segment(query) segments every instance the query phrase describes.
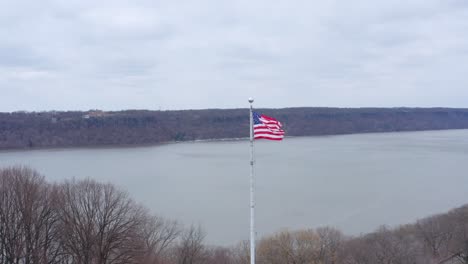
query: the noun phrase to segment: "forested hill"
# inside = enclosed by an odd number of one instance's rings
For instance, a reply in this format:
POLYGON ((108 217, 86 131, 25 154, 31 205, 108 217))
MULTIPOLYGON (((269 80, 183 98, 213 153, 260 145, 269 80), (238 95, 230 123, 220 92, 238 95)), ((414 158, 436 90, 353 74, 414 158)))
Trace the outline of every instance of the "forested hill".
MULTIPOLYGON (((163 142, 184 141, 210 139, 243 138, 248 137, 248 109, 209 109, 207 110, 158 111, 133 110, 112 112, 95 111, 79 112, 26 112, 0 113, 0 149, 90 146, 153 144, 163 142)), ((286 108, 284 109, 257 109, 258 112, 275 117, 282 122, 288 136, 300 136, 342 134, 376 132, 408 131, 468 128, 468 109, 437 108, 286 108)))

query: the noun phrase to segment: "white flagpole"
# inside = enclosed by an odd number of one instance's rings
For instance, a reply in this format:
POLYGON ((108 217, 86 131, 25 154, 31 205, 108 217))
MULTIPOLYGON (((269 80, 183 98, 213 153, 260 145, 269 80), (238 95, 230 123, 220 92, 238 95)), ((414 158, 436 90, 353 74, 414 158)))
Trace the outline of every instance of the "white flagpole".
POLYGON ((252 103, 254 102, 253 98, 249 98, 250 108, 250 147, 251 151, 250 170, 250 264, 255 264, 255 192, 254 171, 254 150, 253 119, 253 108, 252 103))

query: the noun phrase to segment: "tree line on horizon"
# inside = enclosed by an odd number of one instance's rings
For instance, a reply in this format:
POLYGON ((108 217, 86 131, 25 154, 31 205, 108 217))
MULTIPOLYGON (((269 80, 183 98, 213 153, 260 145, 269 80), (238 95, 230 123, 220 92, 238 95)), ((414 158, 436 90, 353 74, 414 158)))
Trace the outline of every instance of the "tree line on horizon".
MULTIPOLYGON (((89 180, 68 180, 58 183, 48 183, 42 175, 29 167, 10 167, 0 169, 0 263, 5 264, 249 264, 249 241, 240 241, 237 245, 230 247, 210 246, 204 241, 206 234, 201 226, 184 226, 176 221, 151 214, 148 210, 136 202, 124 191, 112 185, 89 180)), ((358 236, 346 236, 338 229, 330 227, 292 231, 285 230, 259 239, 256 254, 258 264, 464 264, 468 264, 468 204, 443 214, 423 218, 414 223, 392 228, 383 226, 374 232, 358 236)))
MULTIPOLYGON (((208 109, 206 110, 159 111, 134 110, 107 112, 97 110, 82 112, 78 111, 60 112, 24 112, 0 113, 0 149, 23 149, 34 148, 139 145, 198 140, 244 138, 248 138, 249 114, 248 109, 208 109)), ((259 112, 276 118, 282 122, 287 136, 304 136, 380 132, 411 131, 451 129, 468 129, 468 109, 432 108, 285 108, 283 109, 255 109, 259 112)))

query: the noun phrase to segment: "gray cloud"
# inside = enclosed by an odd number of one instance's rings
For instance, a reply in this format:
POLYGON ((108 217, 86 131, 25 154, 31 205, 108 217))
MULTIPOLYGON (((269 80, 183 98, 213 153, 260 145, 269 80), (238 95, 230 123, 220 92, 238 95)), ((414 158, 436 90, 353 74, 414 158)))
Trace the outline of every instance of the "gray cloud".
POLYGON ((359 107, 364 106, 436 106, 467 107, 468 59, 468 3, 462 0, 328 1, 181 1, 73 1, 53 0, 35 1, 0 1, 0 111, 67 109, 121 109, 130 108, 173 109, 246 107, 246 97, 255 96, 258 107, 319 106, 359 107))

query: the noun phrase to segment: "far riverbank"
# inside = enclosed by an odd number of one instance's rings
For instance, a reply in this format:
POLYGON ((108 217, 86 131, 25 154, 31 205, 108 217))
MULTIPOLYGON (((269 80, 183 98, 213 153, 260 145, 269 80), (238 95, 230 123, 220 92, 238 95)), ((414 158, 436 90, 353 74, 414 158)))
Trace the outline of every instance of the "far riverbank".
MULTIPOLYGON (((90 147, 113 147, 146 146, 180 142, 242 139, 248 135, 248 109, 208 109, 206 110, 160 111, 135 110, 112 112, 97 111, 75 112, 26 112, 0 113, 0 149, 8 150, 13 149, 36 149, 90 147)), ((457 129, 468 129, 468 109, 439 108, 285 108, 283 109, 256 109, 258 112, 273 116, 282 122, 287 135, 292 137, 354 134, 369 133, 457 129)))

